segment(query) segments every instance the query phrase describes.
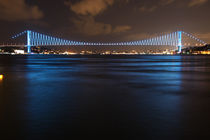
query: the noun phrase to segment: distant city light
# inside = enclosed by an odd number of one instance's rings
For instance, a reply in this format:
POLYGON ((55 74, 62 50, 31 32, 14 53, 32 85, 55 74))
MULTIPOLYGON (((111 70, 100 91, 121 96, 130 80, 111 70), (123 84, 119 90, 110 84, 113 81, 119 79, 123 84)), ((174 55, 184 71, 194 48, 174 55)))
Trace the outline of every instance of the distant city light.
POLYGON ((25 53, 24 50, 14 50, 15 54, 24 54, 25 53))
POLYGON ((0 75, 0 81, 2 81, 4 77, 3 75, 0 75))

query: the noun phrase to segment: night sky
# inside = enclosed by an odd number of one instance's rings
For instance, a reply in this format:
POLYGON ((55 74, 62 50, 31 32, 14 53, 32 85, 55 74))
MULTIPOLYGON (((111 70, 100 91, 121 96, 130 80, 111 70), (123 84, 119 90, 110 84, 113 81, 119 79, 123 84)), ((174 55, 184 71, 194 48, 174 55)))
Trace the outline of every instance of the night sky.
POLYGON ((29 29, 39 32, 67 39, 81 41, 100 41, 104 42, 137 40, 163 33, 179 30, 183 30, 191 33, 209 43, 210 41, 210 0, 0 0, 0 42, 6 42, 11 35, 29 29))

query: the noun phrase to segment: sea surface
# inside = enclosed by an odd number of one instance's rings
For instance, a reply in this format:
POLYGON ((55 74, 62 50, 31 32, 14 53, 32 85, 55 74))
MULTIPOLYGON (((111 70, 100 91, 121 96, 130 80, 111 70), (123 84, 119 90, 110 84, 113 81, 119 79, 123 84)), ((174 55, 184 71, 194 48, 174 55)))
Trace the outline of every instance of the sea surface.
POLYGON ((4 77, 0 81, 0 140, 50 140, 54 139, 59 140, 120 140, 178 140, 182 139, 187 140, 210 139, 210 56, 105 56, 76 56, 54 55, 34 55, 18 56, 0 55, 0 72, 4 77))

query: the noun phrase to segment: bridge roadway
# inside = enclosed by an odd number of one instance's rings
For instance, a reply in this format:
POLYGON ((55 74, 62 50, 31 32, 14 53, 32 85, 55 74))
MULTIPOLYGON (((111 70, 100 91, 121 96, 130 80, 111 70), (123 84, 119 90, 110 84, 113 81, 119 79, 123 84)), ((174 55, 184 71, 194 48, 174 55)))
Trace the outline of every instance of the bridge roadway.
POLYGON ((11 44, 13 45, 6 44, 8 45, 0 45, 0 47, 27 47, 27 45, 17 45, 11 44))

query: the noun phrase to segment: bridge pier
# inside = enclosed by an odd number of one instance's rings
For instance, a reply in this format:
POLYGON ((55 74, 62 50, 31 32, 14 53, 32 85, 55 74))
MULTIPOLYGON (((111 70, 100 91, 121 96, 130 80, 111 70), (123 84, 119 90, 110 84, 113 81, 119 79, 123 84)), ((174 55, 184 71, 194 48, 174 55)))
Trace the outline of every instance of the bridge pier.
POLYGON ((178 46, 178 53, 181 53, 182 51, 182 46, 178 46))
POLYGON ((178 53, 181 53, 182 51, 182 31, 178 31, 178 53))
POLYGON ((27 30, 27 53, 30 54, 31 52, 31 31, 29 30, 27 30))
POLYGON ((31 46, 29 46, 31 45, 27 46, 27 53, 30 54, 31 52, 31 46))

